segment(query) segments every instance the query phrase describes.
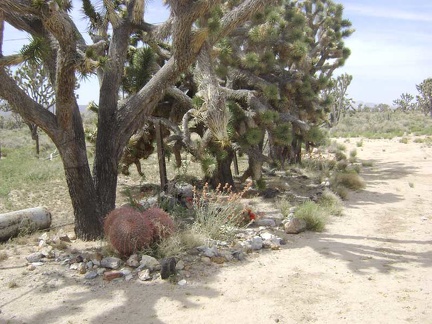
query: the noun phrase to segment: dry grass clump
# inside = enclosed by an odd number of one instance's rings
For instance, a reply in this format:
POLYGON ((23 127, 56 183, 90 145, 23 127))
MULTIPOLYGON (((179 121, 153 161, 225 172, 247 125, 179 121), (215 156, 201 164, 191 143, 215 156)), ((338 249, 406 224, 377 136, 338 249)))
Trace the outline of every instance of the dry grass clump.
POLYGON ((350 172, 348 173, 338 173, 334 174, 332 183, 335 187, 342 186, 349 189, 354 190, 360 190, 365 188, 365 183, 363 179, 355 172, 350 172))
POLYGON ((323 193, 318 202, 319 205, 327 210, 331 215, 338 216, 342 215, 343 210, 343 206, 341 198, 336 194, 330 190, 329 189, 325 189, 323 193))
POLYGON ((157 257, 164 258, 178 255, 191 249, 195 247, 200 246, 204 244, 208 238, 201 233, 197 232, 192 229, 186 229, 188 230, 179 231, 175 233, 169 237, 159 242, 156 248, 155 253, 157 257))
POLYGON ((7 259, 8 258, 8 254, 4 251, 1 251, 0 254, 0 261, 3 261, 7 259))
POLYGON ((205 184, 202 190, 194 189, 193 208, 195 212, 195 216, 194 231, 204 235, 213 239, 226 239, 230 237, 234 234, 234 230, 245 223, 245 217, 243 211, 244 207, 240 200, 248 188, 248 186, 242 191, 237 193, 233 192, 231 187, 226 184, 223 188, 220 184, 214 191, 209 190, 208 184, 205 184))

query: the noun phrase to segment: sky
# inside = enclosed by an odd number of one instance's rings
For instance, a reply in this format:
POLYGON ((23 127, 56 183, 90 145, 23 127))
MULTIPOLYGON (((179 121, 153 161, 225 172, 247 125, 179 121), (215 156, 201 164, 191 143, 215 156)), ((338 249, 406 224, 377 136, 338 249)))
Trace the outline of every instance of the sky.
MULTIPOLYGON (((346 46, 350 48, 352 53, 345 66, 335 71, 335 76, 346 72, 354 77, 348 90, 348 96, 358 102, 378 104, 383 103, 390 105, 404 93, 409 93, 415 96, 417 92, 415 85, 432 76, 432 0, 335 0, 334 2, 344 4, 344 18, 351 20, 355 33, 345 40, 346 46)), ((17 53, 27 41, 27 36, 7 26, 4 37, 3 55, 17 53)), ((168 9, 162 4, 162 0, 149 0, 146 10, 145 20, 152 23, 159 23, 165 21, 168 16, 168 9)), ((98 101, 98 87, 95 77, 81 84, 78 92, 79 96, 78 103, 84 105, 93 100, 98 101)), ((86 26, 83 15, 79 10, 80 1, 72 0, 76 8, 72 14, 76 21, 80 31, 85 32, 86 26)))

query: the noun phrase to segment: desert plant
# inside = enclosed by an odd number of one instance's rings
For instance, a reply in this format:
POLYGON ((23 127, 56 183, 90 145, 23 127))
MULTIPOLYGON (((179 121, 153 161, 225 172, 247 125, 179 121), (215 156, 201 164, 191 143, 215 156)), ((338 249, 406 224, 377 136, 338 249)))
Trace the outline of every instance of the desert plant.
POLYGON ((123 256, 128 256, 150 246, 154 242, 155 234, 154 226, 148 217, 144 216, 142 212, 131 207, 121 207, 119 211, 115 209, 107 215, 104 226, 105 234, 112 246, 123 256))
POLYGON ((328 214, 328 211, 324 208, 320 206, 316 203, 312 201, 308 200, 297 207, 294 213, 296 218, 303 219, 306 223, 306 228, 307 230, 320 232, 324 230, 328 214))
POLYGON ((330 190, 326 188, 318 201, 318 204, 322 207, 326 209, 329 213, 331 215, 339 216, 342 215, 343 207, 342 203, 341 198, 330 190))
POLYGON ((365 187, 365 183, 363 179, 355 172, 348 172, 346 173, 337 173, 333 175, 333 179, 332 184, 337 187, 341 185, 349 189, 354 190, 360 190, 364 188, 365 187))
POLYGON ((154 241, 158 241, 172 235, 175 229, 175 224, 170 215, 160 208, 153 207, 146 210, 142 213, 144 217, 146 217, 152 222, 154 229, 154 241))
POLYGON ((192 228, 187 230, 175 232, 174 234, 158 243, 156 249, 155 253, 156 257, 160 258, 164 258, 178 255, 183 252, 187 251, 193 248, 204 244, 207 239, 202 233, 196 231, 192 228))
POLYGON ((4 251, 1 251, 0 254, 0 261, 3 261, 7 259, 8 258, 8 254, 4 251))
POLYGON ((198 190, 194 187, 194 193, 193 206, 195 213, 194 231, 199 232, 213 239, 225 239, 230 237, 234 234, 234 230, 245 223, 245 217, 243 211, 243 206, 240 200, 248 187, 238 193, 233 192, 230 186, 226 185, 223 187, 219 185, 213 192, 209 190, 208 184, 205 184, 202 190, 198 190))

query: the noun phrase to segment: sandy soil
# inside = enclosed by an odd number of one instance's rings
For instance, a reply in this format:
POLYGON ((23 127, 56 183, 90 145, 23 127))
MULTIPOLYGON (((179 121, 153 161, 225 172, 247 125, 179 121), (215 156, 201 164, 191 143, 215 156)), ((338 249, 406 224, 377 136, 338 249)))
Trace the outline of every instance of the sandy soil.
MULTIPOLYGON (((432 186, 432 148, 410 141, 407 145, 395 140, 364 140, 362 149, 357 147, 359 160, 373 161, 373 166, 364 169, 363 176, 367 183, 366 190, 350 194, 343 217, 333 218, 324 233, 306 233, 290 236, 286 246, 278 251, 264 251, 252 254, 243 262, 204 266, 202 273, 190 278, 185 286, 181 286, 159 280, 148 283, 134 281, 126 282, 104 282, 100 280, 86 285, 81 278, 70 278, 48 267, 26 274, 24 254, 0 262, 0 323, 220 323, 432 323, 432 186), (19 286, 13 289, 7 285, 14 279, 19 286)), ((355 148, 356 139, 346 145, 355 148)))

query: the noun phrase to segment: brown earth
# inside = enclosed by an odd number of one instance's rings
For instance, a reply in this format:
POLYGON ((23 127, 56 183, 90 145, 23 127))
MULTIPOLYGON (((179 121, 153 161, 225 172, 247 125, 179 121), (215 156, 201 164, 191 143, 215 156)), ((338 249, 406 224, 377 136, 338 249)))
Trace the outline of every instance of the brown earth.
MULTIPOLYGON (((363 147, 357 148, 359 160, 373 162, 373 167, 365 167, 362 174, 368 185, 365 190, 351 194, 345 205, 344 217, 334 217, 323 233, 309 232, 288 237, 284 249, 250 254, 245 261, 220 265, 215 264, 204 266, 182 286, 159 280, 148 282, 107 282, 97 279, 86 284, 80 276, 68 276, 57 267, 42 266, 31 272, 26 271, 25 257, 32 249, 19 248, 16 253, 0 263, 0 323, 246 323, 432 323, 432 186, 432 148, 410 140, 408 144, 399 143, 399 139, 387 140, 363 140, 363 147)), ((346 146, 355 148, 356 140, 352 139, 346 146)), ((83 247, 91 247, 91 243, 83 243, 83 247)), ((273 207, 267 204, 267 213, 273 207)))

